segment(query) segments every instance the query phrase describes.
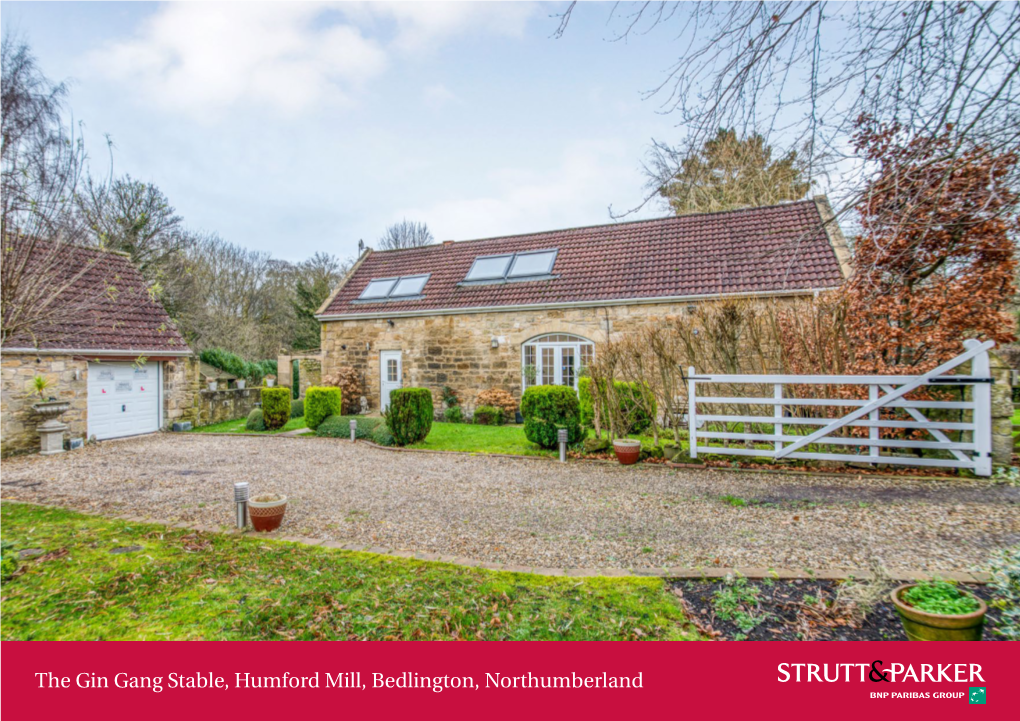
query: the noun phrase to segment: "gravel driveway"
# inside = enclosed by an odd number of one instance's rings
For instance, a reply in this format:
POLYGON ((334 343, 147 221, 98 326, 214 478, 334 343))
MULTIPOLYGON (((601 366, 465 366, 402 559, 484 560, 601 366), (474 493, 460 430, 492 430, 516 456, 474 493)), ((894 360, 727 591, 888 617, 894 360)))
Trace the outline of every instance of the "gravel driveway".
POLYGON ((577 463, 562 466, 554 461, 388 451, 342 441, 312 438, 270 438, 159 434, 135 439, 107 443, 55 457, 28 456, 2 462, 2 497, 112 513, 135 513, 160 520, 225 525, 233 521, 232 483, 246 479, 254 492, 276 490, 290 497, 284 529, 289 533, 527 566, 586 568, 737 566, 813 569, 866 567, 875 559, 896 570, 971 570, 982 567, 991 550, 1020 542, 1020 489, 983 482, 790 476, 577 463))

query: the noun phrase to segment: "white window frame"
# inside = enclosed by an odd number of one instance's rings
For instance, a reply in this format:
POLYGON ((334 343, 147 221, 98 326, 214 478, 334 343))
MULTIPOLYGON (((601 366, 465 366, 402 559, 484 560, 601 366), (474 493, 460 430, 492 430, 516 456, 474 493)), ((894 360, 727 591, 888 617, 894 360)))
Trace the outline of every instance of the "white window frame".
POLYGON ((506 253, 482 256, 477 256, 461 284, 471 285, 476 284, 487 284, 515 282, 552 278, 552 271, 558 256, 559 248, 546 248, 514 253, 506 253), (546 271, 539 273, 532 273, 525 275, 515 275, 513 271, 519 257, 552 253, 552 259, 546 271), (475 278, 471 277, 477 264, 481 261, 496 259, 508 258, 502 274, 475 278))
POLYGON ((431 275, 430 273, 427 274, 420 274, 379 278, 372 278, 363 290, 355 302, 384 302, 390 300, 415 299, 422 297, 424 289, 431 275), (401 282, 407 280, 424 278, 425 282, 421 284, 421 288, 417 293, 396 295, 395 296, 394 292, 401 282), (375 283, 387 282, 392 281, 392 284, 384 295, 365 296, 369 289, 375 283))
POLYGON ((562 382, 562 369, 559 364, 564 349, 571 349, 573 353, 573 389, 578 390, 578 381, 582 367, 582 348, 590 345, 592 358, 595 351, 595 342, 582 336, 572 333, 545 333, 525 341, 521 346, 521 380, 522 392, 533 385, 544 385, 542 376, 543 372, 542 349, 547 348, 552 349, 554 358, 553 383, 562 382), (533 384, 528 384, 527 373, 527 355, 529 347, 534 349, 534 354, 536 378, 533 384))

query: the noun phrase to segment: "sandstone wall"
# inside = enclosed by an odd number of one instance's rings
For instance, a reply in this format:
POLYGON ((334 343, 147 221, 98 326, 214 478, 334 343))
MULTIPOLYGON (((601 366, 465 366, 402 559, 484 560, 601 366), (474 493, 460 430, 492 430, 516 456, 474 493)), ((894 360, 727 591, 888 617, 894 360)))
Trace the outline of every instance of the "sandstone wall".
POLYGON ((659 304, 559 310, 539 310, 392 319, 393 327, 385 319, 371 320, 330 321, 322 324, 323 375, 330 375, 338 366, 352 366, 363 374, 363 390, 371 410, 377 411, 380 403, 380 351, 401 349, 403 362, 403 385, 431 388, 438 410, 441 388, 447 384, 457 391, 466 410, 473 410, 475 395, 481 390, 496 388, 508 390, 519 399, 521 394, 521 344, 535 336, 547 333, 568 333, 584 337, 598 344, 606 340, 607 327, 614 336, 639 324, 660 322, 685 311, 686 305, 659 304), (498 348, 491 347, 494 336, 498 341, 498 348))
POLYGON ((194 410, 195 418, 192 422, 196 425, 206 425, 245 417, 261 400, 261 387, 241 389, 228 389, 212 391, 202 389, 197 395, 197 400, 194 410))
POLYGON ((39 449, 39 437, 35 428, 43 419, 32 409, 32 405, 40 400, 33 388, 33 379, 37 374, 48 378, 53 384, 46 392, 47 396, 70 402, 71 408, 61 416, 60 420, 68 425, 67 437, 87 437, 87 362, 64 355, 32 355, 4 353, 0 363, 0 427, 2 434, 0 441, 0 454, 5 455, 39 449))

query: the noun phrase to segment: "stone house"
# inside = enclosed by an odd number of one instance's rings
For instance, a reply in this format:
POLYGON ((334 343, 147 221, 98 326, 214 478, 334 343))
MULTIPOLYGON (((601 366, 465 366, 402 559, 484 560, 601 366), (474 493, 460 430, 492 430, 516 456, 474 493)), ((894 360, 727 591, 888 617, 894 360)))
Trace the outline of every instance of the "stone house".
POLYGON ((33 378, 39 374, 53 383, 46 394, 70 402, 70 409, 59 419, 68 425, 68 437, 107 439, 157 431, 193 411, 199 388, 197 364, 190 361, 192 352, 164 309, 151 295, 142 275, 125 254, 69 245, 59 249, 61 261, 47 268, 47 285, 66 285, 53 304, 67 303, 74 313, 57 313, 33 338, 14 337, 5 341, 0 360, 0 416, 3 454, 39 448, 36 427, 40 419, 31 406, 40 399, 33 392, 33 378))
POLYGON ((405 385, 431 388, 437 400, 443 386, 452 386, 470 412, 477 392, 494 387, 508 390, 519 398, 525 388, 535 384, 577 385, 579 371, 607 336, 689 310, 696 302, 727 297, 802 296, 839 286, 849 274, 849 251, 827 200, 821 196, 813 200, 726 212, 683 216, 459 242, 448 241, 427 247, 392 251, 366 251, 320 309, 322 375, 329 375, 339 366, 353 366, 363 374, 365 394, 372 410, 385 409, 391 390, 405 385))

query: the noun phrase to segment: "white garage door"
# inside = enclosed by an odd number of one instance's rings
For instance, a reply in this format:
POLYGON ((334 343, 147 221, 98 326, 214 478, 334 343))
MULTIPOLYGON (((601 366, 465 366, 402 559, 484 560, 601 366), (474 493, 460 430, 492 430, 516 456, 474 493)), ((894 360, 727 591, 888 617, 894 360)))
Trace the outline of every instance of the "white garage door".
POLYGON ((158 431, 160 427, 160 369, 158 361, 139 365, 129 362, 90 362, 88 372, 88 435, 100 440, 158 431))

